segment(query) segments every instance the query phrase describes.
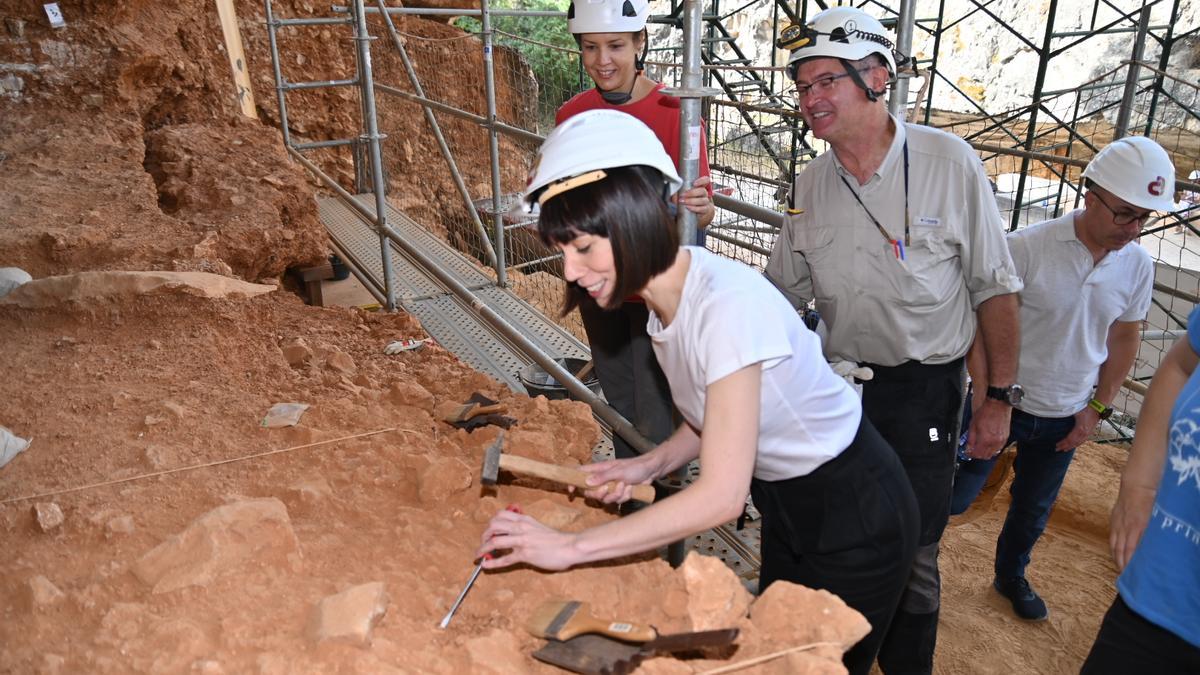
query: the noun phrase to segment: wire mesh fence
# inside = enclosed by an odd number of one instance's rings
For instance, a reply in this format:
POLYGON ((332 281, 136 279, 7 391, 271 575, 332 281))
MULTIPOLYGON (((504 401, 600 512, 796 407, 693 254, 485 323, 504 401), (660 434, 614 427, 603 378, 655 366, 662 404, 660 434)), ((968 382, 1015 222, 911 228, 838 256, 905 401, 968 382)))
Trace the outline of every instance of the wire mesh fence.
MULTIPOLYGON (((1038 159, 986 151, 980 152, 1003 215, 1018 227, 1051 218, 1081 206, 1083 191, 1082 166, 1114 138, 1118 113, 1132 64, 1142 74, 1128 110, 1127 128, 1133 133, 1148 133, 1171 154, 1179 178, 1186 180, 1200 165, 1200 87, 1174 77, 1147 63, 1125 64, 1068 91, 1051 94, 1036 102, 1043 121, 1033 131, 1033 152, 1040 153, 1038 159)), ((1176 211, 1154 214, 1143 227, 1139 244, 1148 250, 1155 262, 1155 289, 1133 373, 1113 405, 1119 411, 1099 433, 1109 437, 1128 438, 1141 407, 1144 390, 1166 351, 1186 326, 1187 316, 1197 303, 1200 274, 1200 240, 1196 228, 1200 199, 1195 191, 1186 188, 1175 192, 1176 211)), ((981 147, 1020 147, 1029 131, 1022 109, 987 118, 935 115, 935 124, 981 147)))

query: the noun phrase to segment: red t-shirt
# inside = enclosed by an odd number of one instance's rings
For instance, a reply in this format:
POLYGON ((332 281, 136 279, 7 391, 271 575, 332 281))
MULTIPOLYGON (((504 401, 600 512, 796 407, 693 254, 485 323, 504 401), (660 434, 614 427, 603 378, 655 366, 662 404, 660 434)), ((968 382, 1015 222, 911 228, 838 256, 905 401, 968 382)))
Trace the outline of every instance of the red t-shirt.
MULTIPOLYGON (((556 125, 577 114, 591 109, 607 109, 620 111, 634 116, 653 130, 678 169, 680 153, 680 99, 662 94, 663 85, 659 83, 652 92, 640 100, 622 105, 608 104, 594 87, 580 93, 563 104, 556 113, 556 125)), ((710 176, 710 171, 705 133, 702 125, 699 170, 698 176, 710 176)), ((711 197, 712 187, 710 183, 708 190, 711 197)))

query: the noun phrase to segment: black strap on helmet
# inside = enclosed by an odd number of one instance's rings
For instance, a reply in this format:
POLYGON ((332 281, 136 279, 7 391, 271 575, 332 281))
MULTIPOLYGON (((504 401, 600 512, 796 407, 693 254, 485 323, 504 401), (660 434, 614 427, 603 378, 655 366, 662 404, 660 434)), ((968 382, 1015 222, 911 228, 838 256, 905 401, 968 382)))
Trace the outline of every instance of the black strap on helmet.
POLYGON ((853 82, 862 89, 863 89, 868 100, 872 102, 877 101, 879 97, 886 93, 886 88, 877 91, 870 88, 865 82, 861 74, 850 61, 843 59, 839 59, 845 70, 853 82))

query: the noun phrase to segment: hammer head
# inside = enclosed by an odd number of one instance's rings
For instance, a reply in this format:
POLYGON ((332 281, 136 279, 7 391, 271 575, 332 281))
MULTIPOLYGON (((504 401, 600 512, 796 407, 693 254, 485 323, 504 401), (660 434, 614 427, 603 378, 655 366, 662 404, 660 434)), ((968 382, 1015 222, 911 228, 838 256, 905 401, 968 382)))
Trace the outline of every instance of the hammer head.
POLYGON ((495 441, 486 448, 483 459, 481 478, 481 482, 485 485, 492 485, 497 482, 500 465, 500 458, 502 450, 504 436, 504 432, 501 431, 495 441))

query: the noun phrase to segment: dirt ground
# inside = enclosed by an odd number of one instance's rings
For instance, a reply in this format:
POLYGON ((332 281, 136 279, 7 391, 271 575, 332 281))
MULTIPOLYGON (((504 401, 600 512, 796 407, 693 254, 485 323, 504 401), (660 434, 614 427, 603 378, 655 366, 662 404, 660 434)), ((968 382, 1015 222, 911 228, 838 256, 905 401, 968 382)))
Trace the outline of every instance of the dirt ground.
MULTIPOLYGON (((435 628, 472 569, 471 555, 487 517, 510 502, 561 527, 582 527, 616 517, 542 483, 506 479, 494 490, 479 486, 479 456, 497 430, 457 431, 435 418, 436 408, 478 392, 505 403, 517 424, 506 435, 511 452, 564 463, 587 461, 599 432, 584 405, 516 396, 435 345, 389 357, 381 350, 391 340, 425 335, 408 315, 306 306, 293 291, 284 270, 321 261, 329 251, 313 203, 316 183, 281 149, 260 2, 237 3, 261 120, 237 116, 215 11, 209 1, 60 2, 69 27, 50 29, 37 3, 0 0, 0 266, 20 266, 41 281, 0 302, 0 377, 6 392, 0 424, 34 442, 0 472, 0 672, 377 672, 488 673, 557 672, 527 656, 540 643, 521 628, 539 602, 556 597, 586 599, 598 615, 644 620, 667 632, 735 625, 743 630, 735 650, 684 661, 654 659, 642 672, 694 672, 806 644, 852 641, 861 627, 829 597, 783 586, 751 604, 735 576, 712 559, 693 558, 679 571, 650 555, 553 575, 527 569, 483 575, 448 631, 435 628), (309 405, 296 427, 264 428, 260 422, 277 402, 309 405), (321 602, 345 590, 359 595, 341 634, 321 623, 341 615, 321 602)), ((1107 519, 1124 450, 1090 445, 1081 450, 1029 575, 1052 609, 1049 622, 1025 625, 990 588, 991 553, 1005 504, 1004 495, 949 528, 942 556, 945 595, 937 673, 1076 672, 1112 597, 1113 568, 1105 550, 1107 519)), ((411 107, 384 116, 402 151, 389 156, 389 180, 396 202, 437 229, 458 197, 444 172, 417 171, 438 151, 411 107)), ((297 95, 290 128, 300 141, 353 136, 357 102, 348 89, 297 95)), ((290 80, 323 79, 346 73, 348 52, 335 36, 288 30, 290 80)), ((409 19, 404 30, 447 39, 414 58, 418 69, 475 68, 479 51, 445 24, 409 19)), ((817 646, 744 672, 838 672, 837 646, 817 646)), ((351 175, 349 155, 323 150, 317 162, 344 182, 351 175)), ((311 16, 314 2, 274 2, 281 16, 311 16)), ((477 132, 464 123, 446 133, 468 146, 477 132)), ((482 165, 465 170, 472 188, 488 181, 482 165)), ((510 181, 523 178, 524 166, 505 166, 510 181)), ((501 101, 519 98, 500 82, 501 101)))

